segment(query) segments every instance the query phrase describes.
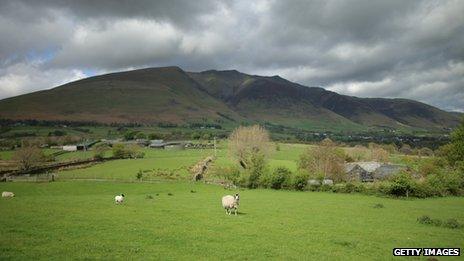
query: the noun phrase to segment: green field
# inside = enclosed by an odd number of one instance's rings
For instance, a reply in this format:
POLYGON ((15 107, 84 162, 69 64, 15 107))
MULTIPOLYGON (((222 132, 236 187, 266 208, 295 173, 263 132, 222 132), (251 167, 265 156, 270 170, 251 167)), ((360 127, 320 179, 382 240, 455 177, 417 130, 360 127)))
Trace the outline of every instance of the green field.
POLYGON ((17 192, 16 198, 0 200, 1 217, 0 225, 0 259, 28 260, 47 259, 167 259, 295 259, 349 259, 353 260, 392 259, 392 247, 462 247, 464 243, 463 229, 454 230, 446 228, 423 225, 416 222, 417 217, 426 214, 436 218, 464 220, 464 198, 444 198, 421 200, 400 200, 368 196, 310 192, 298 192, 263 190, 241 190, 241 204, 238 216, 226 216, 220 205, 221 195, 234 193, 217 186, 185 182, 141 183, 85 182, 74 181, 49 183, 0 183, 0 189, 17 192), (113 196, 120 193, 127 195, 123 205, 114 205, 113 196), (383 204, 385 208, 372 208, 377 203, 383 204), (147 195, 151 195, 154 199, 147 199, 147 195))
MULTIPOLYGON (((59 181, 42 183, 24 182, 0 183, 0 191, 14 191, 16 198, 0 200, 0 260, 127 259, 143 260, 148 259, 168 260, 189 259, 236 259, 259 260, 267 259, 314 260, 354 260, 393 259, 392 249, 398 247, 464 247, 464 228, 456 229, 419 224, 416 220, 420 216, 425 215, 443 220, 455 219, 464 224, 464 197, 453 197, 406 200, 354 194, 340 194, 325 192, 304 192, 258 189, 254 190, 242 189, 238 191, 241 195, 239 216, 226 216, 219 201, 223 195, 237 192, 225 190, 220 186, 192 182, 188 168, 205 157, 214 154, 214 150, 169 150, 143 149, 145 157, 141 159, 113 160, 87 167, 56 172, 59 181), (127 196, 123 205, 115 205, 114 196, 122 192, 127 196), (136 173, 141 170, 144 174, 143 182, 136 180, 136 173), (157 176, 160 171, 173 172, 173 176, 157 176), (384 208, 373 208, 377 204, 382 204, 384 208)), ((286 166, 293 171, 297 168, 298 157, 309 145, 281 144, 269 157, 270 167, 286 166)), ((230 166, 235 164, 225 149, 226 144, 221 142, 213 166, 230 166)), ((59 156, 61 160, 92 157, 92 151, 67 153, 59 156)), ((12 152, 3 152, 4 157, 12 152)))

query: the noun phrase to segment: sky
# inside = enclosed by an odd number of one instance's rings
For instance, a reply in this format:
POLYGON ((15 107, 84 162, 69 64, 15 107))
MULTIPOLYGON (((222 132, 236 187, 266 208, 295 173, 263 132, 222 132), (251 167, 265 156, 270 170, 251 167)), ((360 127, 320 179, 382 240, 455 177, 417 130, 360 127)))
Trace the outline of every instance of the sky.
POLYGON ((343 94, 364 97, 410 98, 430 104, 449 111, 464 111, 464 0, 413 1, 342 0, 308 1, 239 0, 235 1, 185 0, 136 1, 122 0, 1 0, 0 5, 0 99, 57 86, 67 82, 103 73, 141 68, 176 65, 188 71, 219 70, 235 69, 248 74, 276 75, 307 86, 317 86, 343 94))

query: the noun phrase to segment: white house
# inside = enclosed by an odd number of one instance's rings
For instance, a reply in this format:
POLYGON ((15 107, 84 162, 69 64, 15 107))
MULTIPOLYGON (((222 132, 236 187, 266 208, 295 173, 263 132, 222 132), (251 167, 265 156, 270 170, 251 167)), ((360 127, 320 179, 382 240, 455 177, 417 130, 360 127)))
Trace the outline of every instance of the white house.
POLYGON ((65 151, 77 151, 77 145, 66 145, 61 148, 65 151))

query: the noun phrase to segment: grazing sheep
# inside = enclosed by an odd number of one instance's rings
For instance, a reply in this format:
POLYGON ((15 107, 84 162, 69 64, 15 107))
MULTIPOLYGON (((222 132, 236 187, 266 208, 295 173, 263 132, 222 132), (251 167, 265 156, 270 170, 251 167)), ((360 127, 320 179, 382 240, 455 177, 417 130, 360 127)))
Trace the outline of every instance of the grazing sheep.
POLYGON ((222 205, 226 212, 226 214, 228 214, 230 215, 232 211, 232 209, 234 210, 234 214, 237 215, 239 202, 239 195, 238 193, 234 195, 236 196, 228 195, 222 197, 222 205))
POLYGON ((13 197, 16 195, 12 192, 9 192, 5 191, 3 192, 2 193, 2 197, 6 198, 9 197, 13 197))
POLYGON ((120 204, 123 203, 125 195, 124 197, 124 194, 122 194, 120 195, 115 196, 115 202, 116 204, 120 204))

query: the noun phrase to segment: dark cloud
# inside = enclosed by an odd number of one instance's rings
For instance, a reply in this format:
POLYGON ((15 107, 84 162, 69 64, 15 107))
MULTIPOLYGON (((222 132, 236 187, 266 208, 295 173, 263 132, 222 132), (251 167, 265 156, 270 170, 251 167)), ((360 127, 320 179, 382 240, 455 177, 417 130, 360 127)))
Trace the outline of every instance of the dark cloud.
POLYGON ((344 1, 207 1, 114 1, 51 1, 16 0, 0 2, 0 34, 4 36, 0 42, 0 90, 8 90, 1 93, 0 98, 36 89, 47 88, 82 75, 84 71, 104 72, 149 66, 178 65, 187 70, 232 69, 255 74, 278 75, 309 86, 320 86, 346 94, 367 97, 403 97, 415 99, 449 110, 464 110, 464 1, 370 1, 366 0, 344 1), (27 78, 41 79, 45 77, 50 80, 31 84, 25 84, 27 78))

